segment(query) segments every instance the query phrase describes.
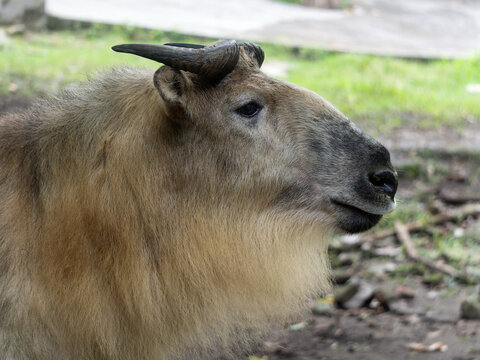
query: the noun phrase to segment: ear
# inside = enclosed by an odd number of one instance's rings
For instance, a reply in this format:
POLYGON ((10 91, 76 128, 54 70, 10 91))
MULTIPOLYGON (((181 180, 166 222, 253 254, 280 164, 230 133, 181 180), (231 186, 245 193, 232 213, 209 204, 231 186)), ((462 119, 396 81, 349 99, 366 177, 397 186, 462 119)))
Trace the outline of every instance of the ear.
POLYGON ((191 82, 180 70, 176 70, 168 66, 163 66, 156 71, 154 75, 154 84, 160 95, 166 104, 167 106, 180 107, 184 107, 184 95, 187 89, 187 87, 191 82))

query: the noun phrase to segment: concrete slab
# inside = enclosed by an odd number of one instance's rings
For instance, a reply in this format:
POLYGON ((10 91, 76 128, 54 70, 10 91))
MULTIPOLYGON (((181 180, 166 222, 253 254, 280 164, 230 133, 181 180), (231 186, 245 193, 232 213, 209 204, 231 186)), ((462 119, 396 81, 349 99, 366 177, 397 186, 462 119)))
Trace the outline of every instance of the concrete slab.
POLYGON ((295 46, 307 45, 323 49, 411 57, 464 57, 480 51, 480 0, 352 0, 353 6, 348 10, 327 10, 265 0, 137 0, 133 2, 129 0, 47 0, 46 7, 48 14, 62 18, 116 24, 124 24, 215 38, 228 38, 279 43, 295 46))

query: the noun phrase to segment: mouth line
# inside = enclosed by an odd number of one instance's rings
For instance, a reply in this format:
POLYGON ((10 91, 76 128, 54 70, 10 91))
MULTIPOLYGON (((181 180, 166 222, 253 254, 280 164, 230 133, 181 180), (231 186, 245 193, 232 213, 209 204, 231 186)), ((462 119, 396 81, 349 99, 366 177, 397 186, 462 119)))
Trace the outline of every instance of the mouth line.
POLYGON ((348 209, 354 212, 356 212, 362 214, 366 216, 379 215, 377 214, 371 213, 363 210, 359 208, 349 204, 344 203, 334 199, 331 199, 331 202, 335 205, 348 209))
POLYGON ((339 206, 355 211, 370 215, 385 215, 392 212, 396 208, 396 203, 394 200, 390 203, 388 208, 381 208, 373 206, 373 208, 367 205, 361 207, 355 204, 332 198, 329 200, 335 205, 339 206))

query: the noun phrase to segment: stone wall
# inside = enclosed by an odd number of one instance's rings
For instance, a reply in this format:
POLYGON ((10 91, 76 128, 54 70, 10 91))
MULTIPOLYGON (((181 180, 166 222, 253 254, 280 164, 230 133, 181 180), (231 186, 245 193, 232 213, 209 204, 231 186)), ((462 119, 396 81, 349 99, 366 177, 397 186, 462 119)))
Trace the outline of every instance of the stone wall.
POLYGON ((25 24, 28 28, 37 29, 44 27, 46 23, 45 6, 45 0, 0 0, 0 24, 25 24))

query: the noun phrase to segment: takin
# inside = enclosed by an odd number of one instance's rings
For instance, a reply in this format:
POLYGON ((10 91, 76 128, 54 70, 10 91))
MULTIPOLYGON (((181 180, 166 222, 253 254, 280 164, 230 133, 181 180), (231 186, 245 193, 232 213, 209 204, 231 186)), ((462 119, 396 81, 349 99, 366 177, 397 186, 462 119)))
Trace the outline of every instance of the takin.
POLYGON ((9 360, 148 359, 208 358, 212 350, 234 354, 273 325, 288 321, 306 306, 306 300, 330 289, 327 241, 335 233, 356 233, 369 229, 394 208, 397 177, 386 148, 362 132, 337 109, 314 92, 267 76, 259 70, 265 57, 262 48, 252 43, 225 40, 206 46, 179 43, 162 45, 130 44, 114 46, 115 51, 135 54, 165 64, 156 71, 126 67, 118 68, 54 97, 41 100, 26 111, 4 115, 0 122, 0 358, 9 360))

